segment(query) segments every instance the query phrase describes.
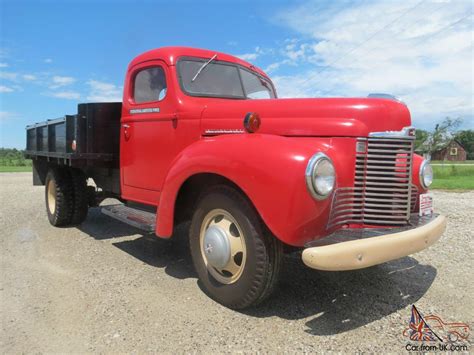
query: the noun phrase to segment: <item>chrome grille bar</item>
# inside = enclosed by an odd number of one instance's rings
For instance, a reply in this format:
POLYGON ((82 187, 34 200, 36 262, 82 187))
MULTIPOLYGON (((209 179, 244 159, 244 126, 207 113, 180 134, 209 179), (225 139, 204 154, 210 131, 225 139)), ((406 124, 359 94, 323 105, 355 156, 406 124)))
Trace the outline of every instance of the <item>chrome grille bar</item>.
POLYGON ((409 136, 392 138, 372 136, 368 138, 357 138, 358 145, 365 143, 365 151, 356 153, 354 176, 354 186, 337 189, 333 198, 328 228, 349 223, 356 223, 378 225, 403 225, 408 223, 411 211, 415 209, 417 197, 417 191, 412 184, 413 137, 409 136))
POLYGON ((412 185, 411 192, 411 200, 410 209, 412 213, 416 211, 417 204, 418 200, 419 193, 418 189, 416 185, 412 185))

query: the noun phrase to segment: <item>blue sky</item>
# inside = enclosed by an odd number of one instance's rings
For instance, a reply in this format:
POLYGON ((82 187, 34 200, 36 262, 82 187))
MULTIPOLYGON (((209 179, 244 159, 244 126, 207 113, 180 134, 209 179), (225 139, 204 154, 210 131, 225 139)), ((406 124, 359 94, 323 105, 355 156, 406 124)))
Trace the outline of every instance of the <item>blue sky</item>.
POLYGON ((0 0, 0 146, 24 148, 24 125, 34 122, 76 112, 77 102, 120 100, 125 70, 130 60, 139 53, 161 46, 180 45, 208 48, 237 55, 266 70, 276 83, 280 96, 287 97, 364 96, 371 92, 388 92, 401 97, 410 107, 415 125, 422 128, 431 128, 446 116, 464 118, 464 128, 474 128, 473 107, 473 8, 470 0, 406 1, 191 1, 44 1, 0 0))

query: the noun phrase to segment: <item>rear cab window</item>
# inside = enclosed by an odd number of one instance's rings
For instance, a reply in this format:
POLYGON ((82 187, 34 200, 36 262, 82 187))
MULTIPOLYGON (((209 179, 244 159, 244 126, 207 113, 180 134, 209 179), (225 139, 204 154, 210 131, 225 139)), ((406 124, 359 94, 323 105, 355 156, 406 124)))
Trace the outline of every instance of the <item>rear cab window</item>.
POLYGON ((166 97, 167 87, 165 72, 161 66, 155 66, 140 70, 135 76, 133 84, 133 99, 135 103, 141 103, 161 101, 166 97))

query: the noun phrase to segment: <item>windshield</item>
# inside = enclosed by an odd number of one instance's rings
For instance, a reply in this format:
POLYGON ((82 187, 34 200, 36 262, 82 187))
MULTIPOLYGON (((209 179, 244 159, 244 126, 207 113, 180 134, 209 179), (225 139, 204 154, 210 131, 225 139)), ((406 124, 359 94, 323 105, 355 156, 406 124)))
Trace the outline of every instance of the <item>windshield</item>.
POLYGON ((197 75, 199 71, 208 60, 195 58, 182 60, 178 61, 178 73, 181 86, 184 91, 188 94, 194 96, 216 97, 242 99, 256 99, 275 98, 273 87, 269 80, 258 74, 242 67, 236 64, 214 60, 204 67, 201 72, 197 75))

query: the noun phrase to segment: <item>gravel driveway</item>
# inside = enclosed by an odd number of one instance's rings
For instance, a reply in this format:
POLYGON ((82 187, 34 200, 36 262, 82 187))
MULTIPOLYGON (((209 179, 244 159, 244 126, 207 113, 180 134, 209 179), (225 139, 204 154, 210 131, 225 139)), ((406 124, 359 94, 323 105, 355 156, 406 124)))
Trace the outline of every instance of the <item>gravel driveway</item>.
POLYGON ((0 173, 1 273, 0 295, 2 320, 0 347, 1 353, 42 352, 206 352, 336 351, 341 352, 403 352, 408 341, 402 334, 409 321, 412 303, 424 314, 435 313, 448 322, 466 322, 474 329, 474 311, 472 273, 473 262, 474 192, 464 193, 434 192, 437 211, 448 216, 448 230, 435 246, 416 255, 363 270, 348 272, 319 272, 306 268, 296 254, 286 256, 279 288, 272 298, 258 308, 242 312, 229 310, 212 301, 200 290, 186 247, 186 226, 181 226, 171 242, 143 234, 92 209, 86 222, 79 228, 54 228, 48 223, 44 206, 44 188, 31 186, 31 173, 0 173))

